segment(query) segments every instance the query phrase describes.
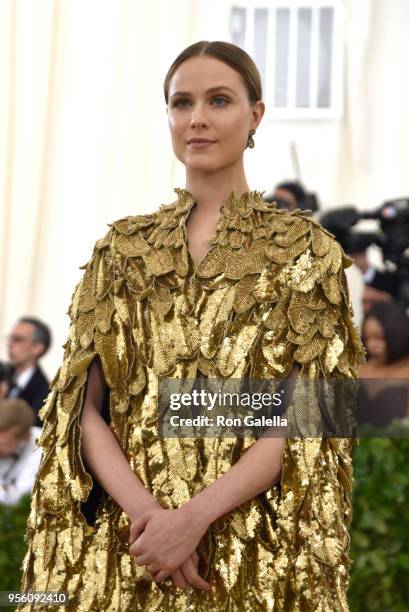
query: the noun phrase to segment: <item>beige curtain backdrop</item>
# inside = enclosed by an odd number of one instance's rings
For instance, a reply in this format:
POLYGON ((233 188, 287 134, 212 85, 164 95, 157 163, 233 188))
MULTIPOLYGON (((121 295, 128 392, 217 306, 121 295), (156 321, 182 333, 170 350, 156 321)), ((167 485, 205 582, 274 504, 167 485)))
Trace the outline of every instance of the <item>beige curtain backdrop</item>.
MULTIPOLYGON (((172 154, 162 90, 163 78, 171 62, 184 47, 200 39, 229 39, 229 16, 231 0, 21 0, 0 0, 0 233, 0 358, 7 356, 4 339, 15 319, 24 313, 39 316, 51 325, 56 340, 43 365, 52 376, 61 360, 68 322, 66 312, 74 286, 81 276, 78 267, 89 258, 94 242, 106 232, 106 224, 122 216, 149 211, 172 199, 174 186, 184 186, 184 169, 172 154)), ((340 121, 263 122, 256 135, 256 149, 246 152, 246 166, 250 187, 269 191, 276 181, 293 176, 289 143, 297 146, 304 183, 319 193, 325 207, 354 202, 363 208, 372 208, 386 198, 409 195, 409 82, 404 63, 409 54, 409 2, 405 0, 344 0, 345 53, 344 72, 345 114, 340 121)))
POLYGON ((73 289, 81 274, 78 267, 88 259, 95 241, 107 231, 107 223, 123 216, 152 210, 173 197, 173 186, 184 186, 183 169, 172 153, 162 88, 163 79, 172 61, 184 47, 201 38, 228 39, 229 2, 202 0, 0 0, 0 185, 0 312, 1 358, 6 356, 5 336, 17 317, 26 313, 39 316, 51 325, 55 339, 52 349, 43 363, 52 376, 60 362, 68 324, 66 313, 73 289))

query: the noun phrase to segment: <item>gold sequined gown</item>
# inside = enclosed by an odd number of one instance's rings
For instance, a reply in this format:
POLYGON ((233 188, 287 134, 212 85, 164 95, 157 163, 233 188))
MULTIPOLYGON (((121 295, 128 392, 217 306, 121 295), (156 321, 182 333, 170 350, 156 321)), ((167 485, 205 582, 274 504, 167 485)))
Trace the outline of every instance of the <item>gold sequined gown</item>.
MULTIPOLYGON (((156 428, 158 377, 274 378, 288 375, 295 362, 301 365, 300 377, 356 377, 356 365, 364 361, 363 347, 353 322, 343 268, 351 263, 333 237, 305 213, 283 211, 263 202, 261 192, 251 191, 237 197, 233 191, 225 201, 208 253, 196 268, 187 248, 186 222, 196 199, 186 190, 177 188, 175 200, 151 214, 127 217, 112 224, 106 236, 97 242, 69 310, 71 325, 63 362, 41 414, 44 423, 41 439, 43 458, 33 490, 32 505, 26 533, 27 548, 21 591, 69 591, 69 611, 238 611, 348 611, 346 595, 350 563, 348 526, 351 519, 351 439, 289 438, 284 447, 281 487, 275 486, 214 522, 199 545, 200 573, 212 584, 210 593, 191 587, 187 593, 173 586, 170 580, 155 585, 144 568, 136 569, 128 553, 128 518, 104 491, 94 504, 95 522, 84 512, 97 486, 81 460, 79 419, 84 399, 88 368, 96 354, 100 357, 109 391, 108 421, 137 476, 165 508, 177 508, 229 469, 255 440, 247 438, 161 439, 156 428)), ((20 610, 36 609, 21 605, 20 610)))

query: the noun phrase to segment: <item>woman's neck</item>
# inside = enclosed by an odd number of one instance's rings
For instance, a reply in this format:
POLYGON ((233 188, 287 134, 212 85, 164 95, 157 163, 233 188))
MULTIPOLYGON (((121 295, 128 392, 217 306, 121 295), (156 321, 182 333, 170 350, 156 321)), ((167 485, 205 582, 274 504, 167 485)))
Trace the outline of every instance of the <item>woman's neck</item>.
POLYGON ((243 166, 231 168, 227 167, 218 172, 212 173, 200 172, 192 169, 188 169, 186 175, 186 183, 185 187, 196 199, 198 207, 203 211, 219 211, 221 205, 228 197, 233 190, 237 197, 250 190, 245 176, 243 166))
POLYGON ((409 356, 406 356, 395 362, 391 363, 386 363, 382 360, 368 359, 367 363, 359 368, 363 378, 372 377, 404 378, 408 376, 409 370, 409 356))

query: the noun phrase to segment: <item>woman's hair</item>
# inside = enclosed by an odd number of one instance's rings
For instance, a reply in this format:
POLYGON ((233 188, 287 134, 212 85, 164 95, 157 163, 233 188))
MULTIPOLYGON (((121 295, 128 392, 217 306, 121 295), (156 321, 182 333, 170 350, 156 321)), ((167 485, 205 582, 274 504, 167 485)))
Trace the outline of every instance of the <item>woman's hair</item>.
POLYGON ((256 65, 250 56, 241 48, 231 43, 222 41, 200 41, 189 46, 180 53, 169 68, 164 81, 164 93, 166 104, 168 104, 168 94, 170 81, 178 67, 185 61, 193 57, 206 55, 222 61, 238 72, 241 76, 247 89, 249 101, 252 105, 262 98, 262 87, 260 74, 256 65))
POLYGON ((17 399, 5 399, 0 401, 0 431, 4 431, 16 427, 18 428, 17 433, 17 437, 22 436, 34 425, 35 419, 35 415, 33 410, 24 400, 15 398, 17 399))
POLYGON ((403 306, 393 300, 375 304, 366 315, 363 324, 364 325, 366 320, 370 317, 376 318, 382 327, 386 344, 387 356, 387 363, 391 364, 409 355, 409 319, 403 306))

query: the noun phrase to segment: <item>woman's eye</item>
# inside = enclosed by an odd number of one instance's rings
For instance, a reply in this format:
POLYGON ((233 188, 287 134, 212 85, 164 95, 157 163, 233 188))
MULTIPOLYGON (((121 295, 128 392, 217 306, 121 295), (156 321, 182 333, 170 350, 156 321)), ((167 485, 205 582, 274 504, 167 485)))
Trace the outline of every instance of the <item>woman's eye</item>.
MULTIPOLYGON (((228 100, 223 97, 219 96, 216 96, 212 98, 212 102, 216 102, 215 106, 225 106, 228 102, 228 100)), ((178 108, 182 108, 185 107, 185 103, 189 103, 190 101, 189 100, 184 98, 185 99, 179 99, 174 102, 173 106, 178 108)))
POLYGON ((180 107, 180 104, 183 102, 189 101, 186 99, 179 99, 175 101, 173 105, 175 107, 180 107))
MULTIPOLYGON (((226 104, 227 104, 228 101, 224 98, 219 96, 215 96, 213 99, 213 100, 217 100, 221 101, 226 104)), ((216 104, 216 106, 219 106, 219 104, 216 104)))

